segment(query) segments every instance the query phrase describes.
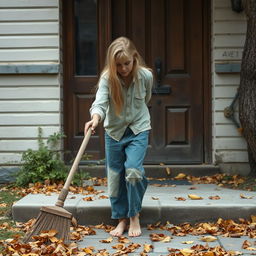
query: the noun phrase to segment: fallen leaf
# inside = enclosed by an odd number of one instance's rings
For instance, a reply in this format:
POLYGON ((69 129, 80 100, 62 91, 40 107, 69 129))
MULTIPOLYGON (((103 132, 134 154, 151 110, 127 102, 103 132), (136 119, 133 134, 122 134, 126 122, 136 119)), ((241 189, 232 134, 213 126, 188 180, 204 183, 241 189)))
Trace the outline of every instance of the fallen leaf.
POLYGON ((109 197, 105 195, 101 195, 100 197, 99 195, 99 199, 108 199, 109 197))
MULTIPOLYGON (((207 251, 209 252, 204 252, 203 256, 215 256, 215 253, 212 251, 207 251)), ((231 253, 231 255, 232 255, 232 254, 231 253)))
POLYGON ((250 241, 246 240, 245 240, 242 245, 243 250, 244 249, 248 249, 246 248, 251 247, 251 245, 252 245, 250 241))
POLYGON ((110 243, 114 240, 112 239, 114 238, 110 237, 109 238, 101 240, 99 241, 102 243, 110 243))
POLYGON ((213 242, 217 240, 217 238, 213 236, 204 236, 199 239, 205 242, 213 242))
POLYGON ((254 223, 256 223, 256 215, 251 215, 251 221, 254 223))
POLYGON ((193 200, 202 200, 203 198, 197 195, 193 194, 189 194, 188 197, 193 200))
POLYGON ((86 197, 82 199, 85 201, 93 201, 95 200, 91 197, 86 197))
POLYGON ((159 200, 159 198, 157 197, 152 197, 154 196, 150 197, 154 200, 159 200))
POLYGON ((121 251, 125 249, 126 247, 124 244, 120 243, 118 244, 117 244, 111 247, 114 249, 121 250, 121 251))
POLYGON ((161 239, 161 242, 166 243, 166 242, 170 242, 171 238, 170 236, 166 236, 162 241, 161 239))
POLYGON ((221 197, 217 195, 215 196, 210 196, 209 199, 212 200, 219 200, 220 198, 221 197))
POLYGON ((174 198, 178 201, 185 201, 187 200, 183 197, 176 197, 174 198))
POLYGON ((186 176, 187 175, 183 173, 179 173, 174 179, 184 179, 186 176))
POLYGON ((150 237, 152 241, 159 242, 170 242, 171 238, 171 237, 161 233, 162 234, 153 233, 149 235, 151 236, 150 237))
POLYGON ((188 256, 194 253, 196 251, 186 248, 185 249, 181 249, 180 251, 184 256, 188 256))
POLYGON ((118 237, 118 242, 123 243, 130 243, 130 241, 127 237, 121 236, 122 237, 118 237))
POLYGON ((195 242, 193 241, 183 241, 182 244, 193 244, 195 242))
POLYGON ((87 254, 92 255, 94 250, 94 247, 90 246, 90 247, 83 248, 82 250, 87 254))
POLYGON ((144 247, 143 252, 148 253, 153 250, 153 245, 149 244, 144 244, 144 247))
POLYGON ((171 174, 171 170, 170 167, 167 167, 166 170, 167 175, 170 175, 171 174))
POLYGON ((254 247, 247 247, 246 250, 255 251, 256 251, 256 248, 254 247))
POLYGON ((240 198, 243 199, 252 199, 254 197, 252 196, 245 196, 244 194, 240 194, 240 198))

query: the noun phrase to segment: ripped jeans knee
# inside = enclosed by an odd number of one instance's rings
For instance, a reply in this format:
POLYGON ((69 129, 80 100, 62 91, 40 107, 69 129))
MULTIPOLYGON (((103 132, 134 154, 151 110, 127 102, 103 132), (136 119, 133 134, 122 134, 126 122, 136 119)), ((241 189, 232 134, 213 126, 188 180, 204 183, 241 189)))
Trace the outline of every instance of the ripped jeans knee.
POLYGON ((127 169, 126 170, 126 181, 131 184, 134 185, 138 182, 140 182, 143 178, 142 171, 139 170, 134 168, 129 168, 127 169))

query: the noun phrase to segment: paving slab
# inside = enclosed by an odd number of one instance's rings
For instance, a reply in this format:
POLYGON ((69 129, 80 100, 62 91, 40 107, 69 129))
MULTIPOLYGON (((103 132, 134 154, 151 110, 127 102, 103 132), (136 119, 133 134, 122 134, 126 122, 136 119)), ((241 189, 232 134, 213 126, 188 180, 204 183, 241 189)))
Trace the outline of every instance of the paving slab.
POLYGON ((237 238, 231 238, 219 236, 218 238, 220 243, 222 247, 229 251, 231 250, 236 251, 238 251, 246 255, 255 255, 256 253, 256 243, 255 239, 250 239, 249 237, 245 236, 244 236, 237 238), (252 245, 251 247, 255 249, 253 250, 251 250, 243 249, 242 246, 245 240, 249 241, 252 245))
MULTIPOLYGON (((143 252, 144 246, 145 244, 149 244, 153 246, 153 248, 151 252, 146 255, 168 255, 168 249, 170 248, 177 249, 181 249, 190 248, 195 245, 199 244, 206 245, 206 243, 200 240, 200 236, 195 236, 189 235, 182 237, 172 236, 169 231, 163 230, 147 230, 146 228, 142 228, 142 236, 134 238, 128 237, 127 231, 124 235, 130 242, 125 244, 126 248, 130 243, 136 243, 140 244, 140 247, 134 251, 131 255, 140 255, 141 252, 143 252), (168 235, 172 237, 171 241, 166 243, 162 242, 155 242, 151 241, 150 236, 151 233, 156 233, 168 235), (183 244, 188 241, 194 241, 190 244, 183 244)), ((110 234, 102 230, 95 229, 96 235, 91 236, 87 236, 81 241, 78 244, 80 248, 84 248, 92 246, 97 250, 103 249, 107 249, 109 253, 114 254, 117 250, 111 247, 119 243, 117 238, 113 237, 113 241, 110 243, 103 243, 99 241, 105 240, 112 236, 110 234)), ((218 240, 207 244, 211 247, 220 246, 220 244, 218 240)))

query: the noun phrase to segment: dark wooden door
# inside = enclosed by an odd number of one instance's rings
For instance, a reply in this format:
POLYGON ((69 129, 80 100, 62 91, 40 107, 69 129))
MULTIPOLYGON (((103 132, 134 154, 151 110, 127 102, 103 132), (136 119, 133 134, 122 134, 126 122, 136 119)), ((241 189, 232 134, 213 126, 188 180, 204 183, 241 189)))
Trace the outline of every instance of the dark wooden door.
MULTIPOLYGON (((205 114, 204 101, 205 66, 206 32, 204 23, 206 14, 205 1, 200 0, 84 0, 64 1, 64 4, 64 85, 65 91, 64 104, 64 118, 65 130, 68 136, 65 148, 76 151, 82 139, 84 122, 89 119, 89 108, 94 98, 94 87, 97 82, 98 76, 104 64, 105 52, 110 42, 120 36, 126 36, 132 39, 149 67, 153 69, 155 77, 155 82, 152 99, 149 106, 152 120, 152 128, 146 162, 155 164, 164 163, 204 163, 205 114)), ((98 128, 96 135, 92 137, 87 150, 95 159, 104 158, 103 128, 98 128)))

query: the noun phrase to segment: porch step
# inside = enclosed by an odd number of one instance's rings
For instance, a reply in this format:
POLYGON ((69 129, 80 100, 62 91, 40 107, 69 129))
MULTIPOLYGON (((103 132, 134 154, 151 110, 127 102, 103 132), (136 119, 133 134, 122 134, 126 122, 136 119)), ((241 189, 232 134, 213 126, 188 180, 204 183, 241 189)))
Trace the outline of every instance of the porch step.
MULTIPOLYGON (((194 223, 198 222, 215 221, 219 218, 237 220, 241 218, 249 219, 251 215, 255 215, 256 209, 256 196, 255 192, 228 189, 212 184, 192 184, 188 185, 180 185, 165 187, 159 187, 150 185, 147 190, 143 202, 143 208, 141 214, 141 222, 142 226, 160 221, 164 223, 168 221, 174 224, 186 222, 194 223), (192 200, 187 196, 190 194, 195 194, 203 198, 202 200, 192 200), (219 195, 220 200, 212 200, 208 197, 219 195), (241 199, 240 194, 244 194, 249 199, 241 199), (180 201, 176 199, 180 197, 185 199, 185 201, 180 201), (190 190, 191 186, 193 186, 194 190, 190 190)), ((100 199, 100 195, 106 195, 107 188, 103 186, 94 188, 98 190, 103 190, 106 192, 95 195, 69 194, 65 202, 65 209, 72 213, 80 225, 94 225, 102 223, 109 224, 115 224, 111 218, 111 209, 109 199, 100 199), (85 201, 84 198, 91 196, 96 200, 90 201, 85 201)), ((25 222, 32 218, 36 218, 42 206, 53 206, 57 199, 57 194, 48 195, 40 194, 29 194, 14 204, 12 208, 13 217, 15 221, 25 222)))
MULTIPOLYGON (((201 164, 203 165, 144 165, 145 170, 146 174, 147 177, 160 178, 172 178, 176 176, 180 173, 183 173, 187 175, 198 176, 196 177, 203 176, 210 176, 221 172, 219 166, 215 165, 201 164)), ((80 170, 87 172, 88 172, 91 177, 104 177, 106 176, 105 165, 101 162, 91 161, 87 161, 89 162, 84 162, 79 166, 80 170)))

